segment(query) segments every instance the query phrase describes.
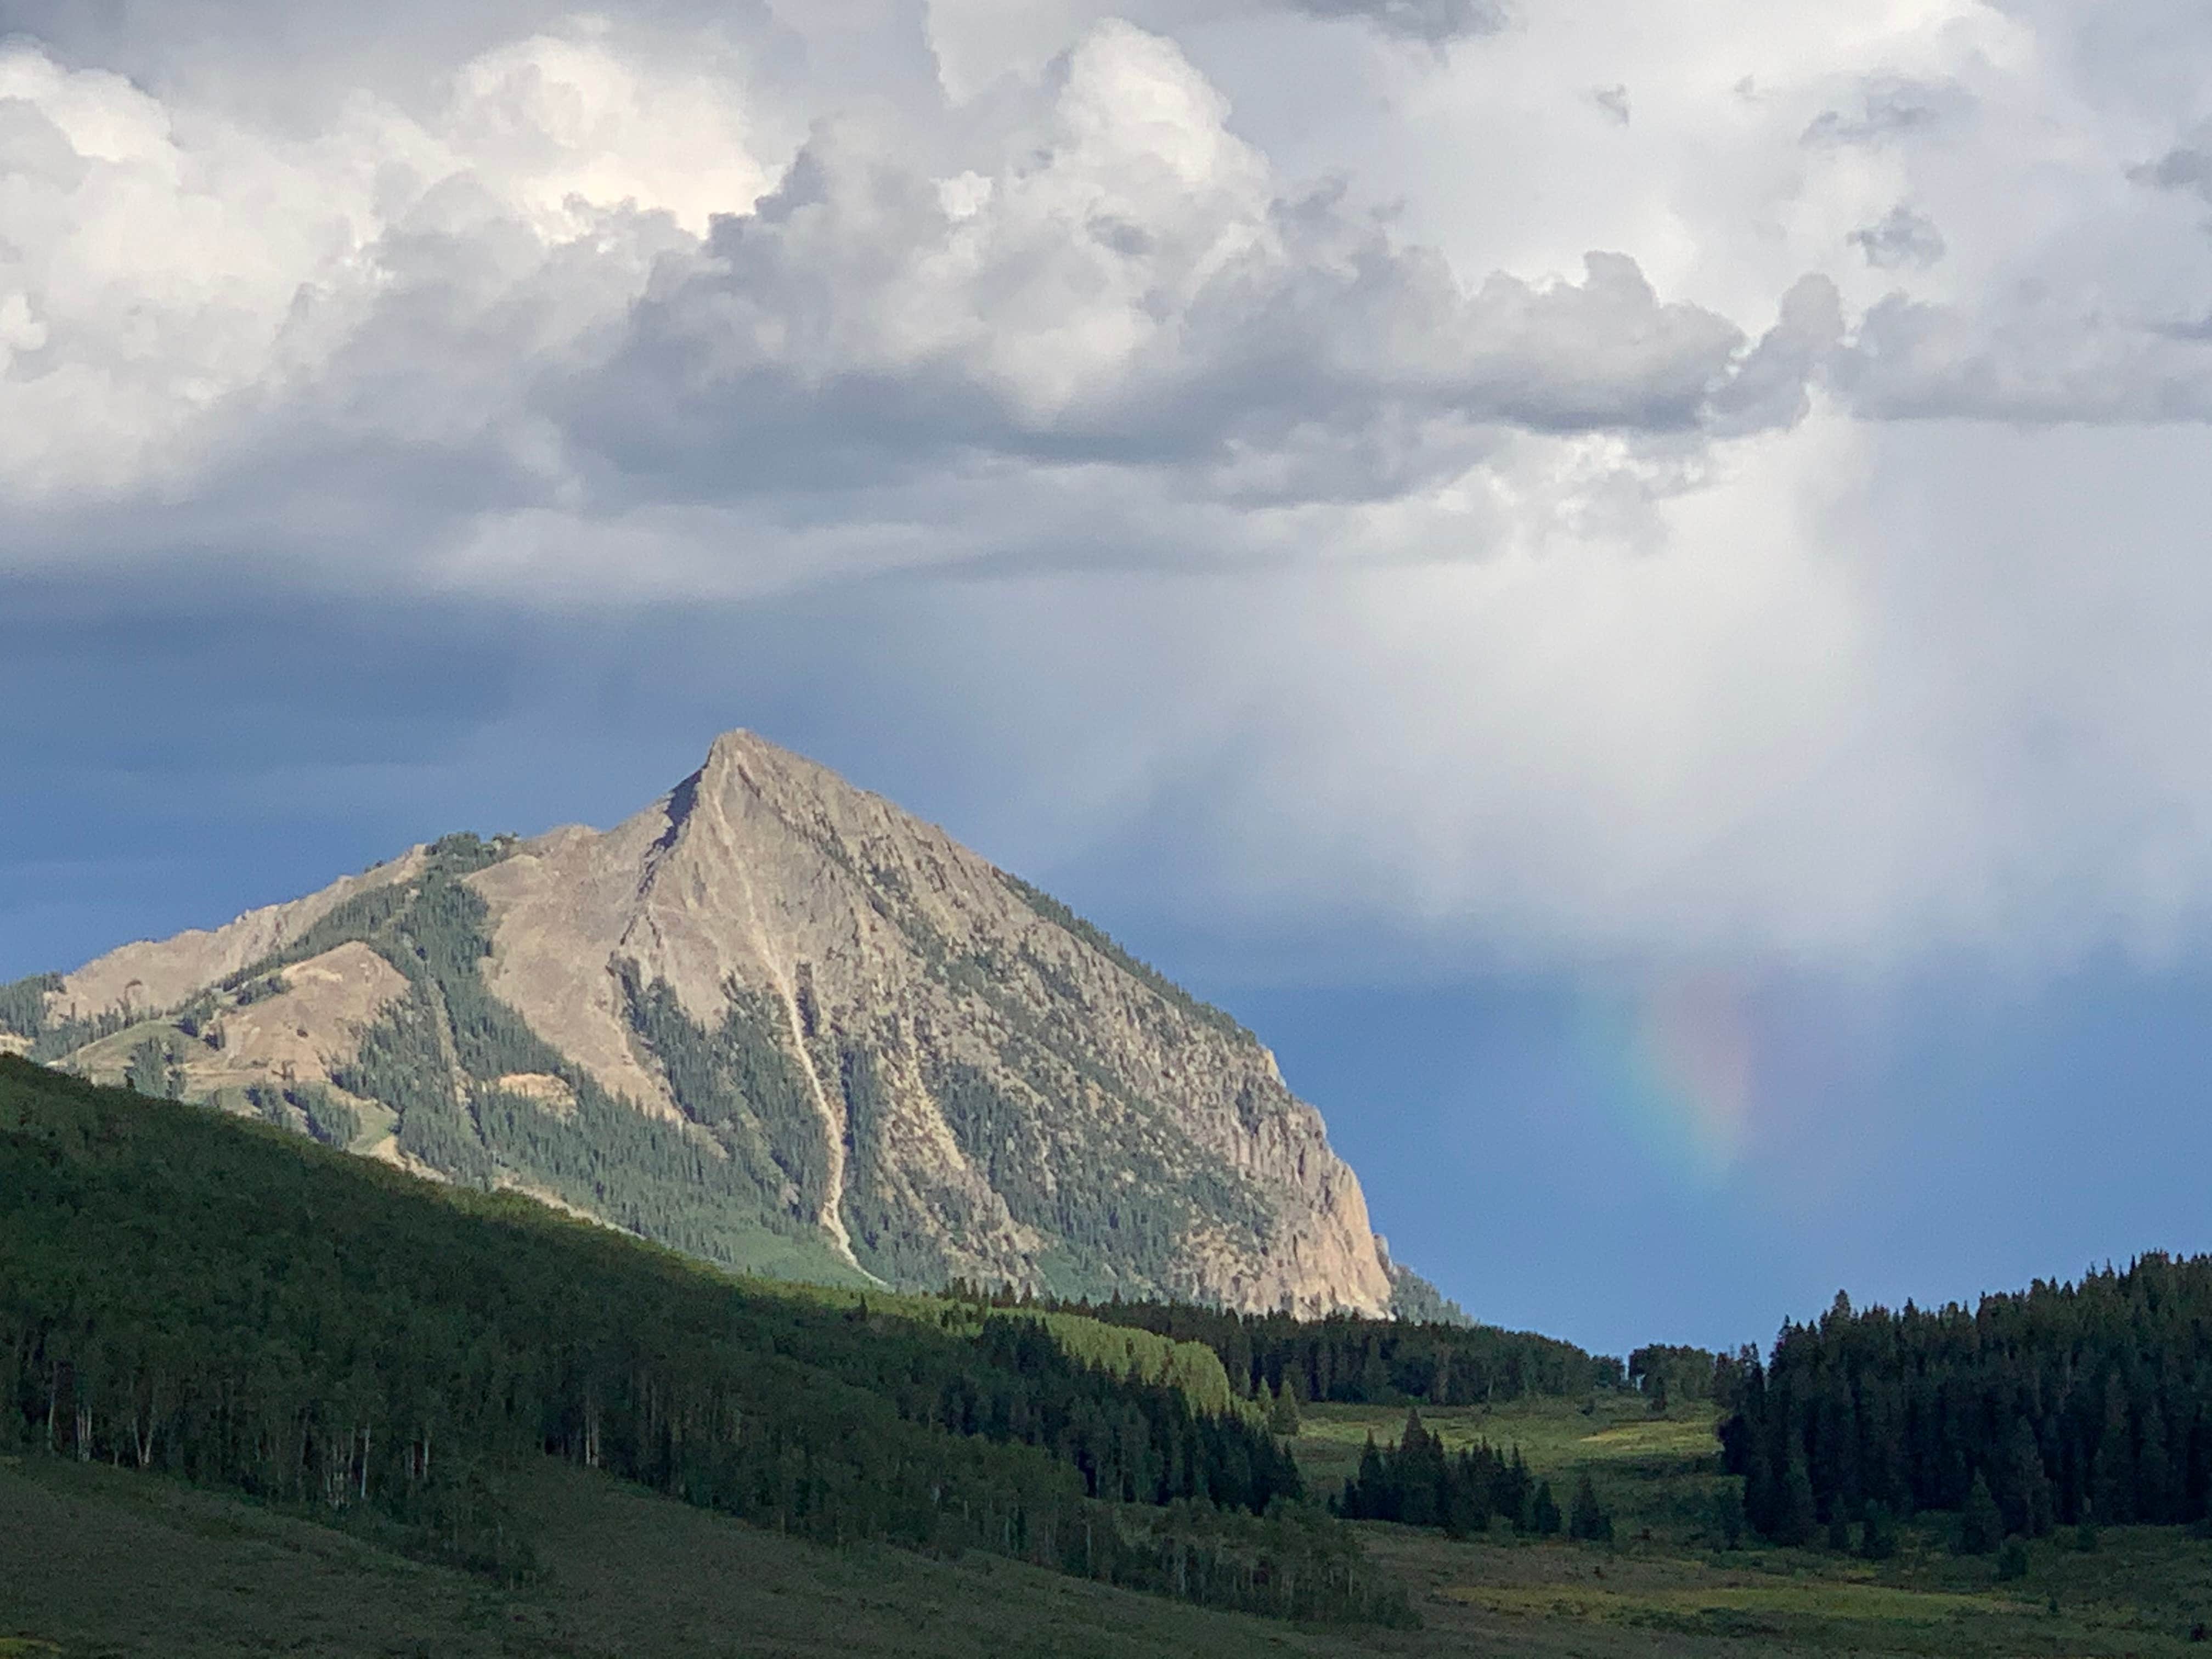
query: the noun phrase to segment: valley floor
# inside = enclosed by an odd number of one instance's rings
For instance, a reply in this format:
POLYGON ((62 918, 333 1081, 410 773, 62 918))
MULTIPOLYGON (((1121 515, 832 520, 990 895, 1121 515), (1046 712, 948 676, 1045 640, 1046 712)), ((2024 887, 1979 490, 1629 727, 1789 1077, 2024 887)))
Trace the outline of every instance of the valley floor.
MULTIPOLYGON (((2212 1653, 2191 1635, 2212 1620, 2212 1543, 2173 1528, 2106 1528, 2092 1554, 2074 1549, 2072 1533, 2030 1544, 2027 1577, 1999 1583, 1993 1557, 1959 1557, 1949 1548, 1954 1516, 1906 1523, 1897 1557, 1877 1564, 1826 1549, 1723 1548, 1711 1516, 1721 1480, 1710 1414, 1654 1418, 1626 1396, 1589 1411, 1567 1400, 1423 1413, 1424 1425, 1452 1448, 1478 1438, 1522 1449, 1534 1472, 1550 1480, 1563 1508, 1577 1476, 1588 1471, 1615 1522, 1610 1546, 1517 1539, 1504 1528, 1469 1541, 1380 1523, 1364 1526, 1372 1559, 1405 1583, 1425 1622, 1414 1650, 1545 1656, 1712 1654, 1942 1655, 1948 1659, 2116 1659, 2212 1653)), ((1404 1427, 1404 1408, 1310 1407, 1297 1452, 1310 1489, 1326 1493, 1356 1468, 1364 1439, 1395 1440, 1404 1427)))
MULTIPOLYGON (((1999 1584, 1990 1559, 1954 1558, 1934 1526, 1908 1529, 1898 1559, 1875 1565, 1824 1551, 1719 1550, 1704 1535, 1714 1480, 1708 1421, 1651 1419, 1628 1406, 1585 1415, 1569 1401, 1424 1414, 1450 1443, 1480 1436, 1515 1445, 1562 1490, 1587 1467, 1613 1510, 1620 1538, 1609 1548, 1493 1536, 1462 1541, 1379 1524, 1365 1527, 1374 1565, 1406 1583, 1425 1623, 1415 1632, 1304 1628, 1206 1612, 983 1558, 943 1563, 875 1547, 833 1551, 783 1538, 550 1462, 528 1475, 544 1577, 520 1589, 404 1559, 335 1530, 165 1480, 35 1456, 0 1462, 0 1659, 153 1654, 184 1659, 260 1653, 391 1659, 537 1655, 593 1659, 728 1656, 1115 1659, 1188 1653, 1218 1659, 1304 1655, 1726 1656, 1743 1659, 1784 1654, 2094 1656, 2203 1654, 2189 1629, 2212 1616, 2212 1544, 2170 1529, 2110 1529, 2090 1555, 2056 1540, 2033 1545, 2027 1578, 1999 1584)), ((1313 1486, 1325 1492, 1355 1462, 1366 1433, 1395 1437, 1402 1411, 1316 1407, 1297 1443, 1313 1486)))

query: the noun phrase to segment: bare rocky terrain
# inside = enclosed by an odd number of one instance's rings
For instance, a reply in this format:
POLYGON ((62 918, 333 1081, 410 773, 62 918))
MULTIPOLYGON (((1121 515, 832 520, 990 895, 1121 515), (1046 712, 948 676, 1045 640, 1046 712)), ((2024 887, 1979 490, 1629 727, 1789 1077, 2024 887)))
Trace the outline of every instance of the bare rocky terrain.
POLYGON ((480 1184, 514 1187, 733 1266, 933 1288, 954 1276, 1066 1295, 1173 1296, 1255 1310, 1386 1311, 1395 1286, 1355 1176, 1330 1149, 1320 1115, 1286 1089, 1267 1048, 1226 1015, 1193 1000, 1054 902, 896 806, 750 733, 719 738, 698 773, 611 830, 566 827, 527 841, 447 837, 302 899, 252 912, 221 928, 127 946, 47 983, 23 1042, 63 1065, 288 1121, 341 1121, 340 1142, 480 1184))

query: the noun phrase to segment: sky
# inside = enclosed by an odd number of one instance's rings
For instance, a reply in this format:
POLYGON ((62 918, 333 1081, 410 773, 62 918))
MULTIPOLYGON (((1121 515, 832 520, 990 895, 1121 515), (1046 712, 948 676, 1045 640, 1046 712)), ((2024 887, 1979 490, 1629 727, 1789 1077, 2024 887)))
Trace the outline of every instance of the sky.
POLYGON ((1759 1343, 1831 1299, 1942 1302, 2157 1249, 2211 1249, 2212 713, 2212 12, 2174 0, 783 0, 340 6, 321 0, 3 0, 0 40, 0 979, 292 896, 440 832, 615 822, 695 768, 714 732, 749 726, 887 794, 1059 895, 1260 1032, 1355 1165, 1392 1248, 1478 1316, 1617 1351, 1648 1340, 1759 1343))

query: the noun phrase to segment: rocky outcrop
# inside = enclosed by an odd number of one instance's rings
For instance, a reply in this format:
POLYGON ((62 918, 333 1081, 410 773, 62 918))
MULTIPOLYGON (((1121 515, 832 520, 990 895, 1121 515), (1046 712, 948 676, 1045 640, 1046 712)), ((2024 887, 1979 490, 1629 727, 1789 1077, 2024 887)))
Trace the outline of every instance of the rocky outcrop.
POLYGON ((358 875, 342 878, 315 894, 287 902, 256 908, 216 930, 189 930, 167 939, 128 944, 64 976, 60 988, 48 996, 48 1014, 56 1020, 87 1020, 118 1011, 159 1012, 178 1007, 208 988, 296 943, 316 924, 351 898, 412 878, 420 869, 422 848, 358 875))
MULTIPOLYGON (((1066 1294, 1170 1295, 1249 1309, 1387 1310, 1394 1289, 1356 1178, 1329 1147, 1319 1115, 1287 1091, 1267 1048, 1227 1016, 1194 1000, 1050 900, 892 805, 750 733, 718 738, 701 769, 641 814, 605 833, 577 827, 456 857, 443 842, 297 904, 258 912, 215 933, 128 947, 67 977, 52 1001, 58 1016, 179 1006, 280 956, 313 924, 392 908, 344 904, 372 881, 464 886, 482 908, 460 965, 437 981, 404 914, 351 948, 401 957, 415 989, 354 963, 367 1000, 287 1027, 293 1059, 354 1052, 364 1018, 394 1020, 380 1078, 408 1053, 439 1076, 392 1105, 407 1148, 406 1112, 468 1109, 412 1155, 475 1179, 550 1191, 571 1206, 606 1215, 612 1186, 580 1180, 569 1135, 622 1130, 611 1108, 653 1125, 653 1168, 706 1158, 700 1172, 653 1176, 717 1192, 740 1190, 730 1171, 753 1171, 763 1236, 801 1240, 859 1274, 927 1288, 956 1276, 1066 1294), (487 1019, 516 1023, 495 1042, 467 1035, 487 1019), (483 991, 492 1014, 455 1015, 483 991)), ((629 1202, 641 1231, 698 1197, 673 1189, 629 1202)), ((251 1007, 222 1008, 225 1032, 247 1030, 251 1007)))

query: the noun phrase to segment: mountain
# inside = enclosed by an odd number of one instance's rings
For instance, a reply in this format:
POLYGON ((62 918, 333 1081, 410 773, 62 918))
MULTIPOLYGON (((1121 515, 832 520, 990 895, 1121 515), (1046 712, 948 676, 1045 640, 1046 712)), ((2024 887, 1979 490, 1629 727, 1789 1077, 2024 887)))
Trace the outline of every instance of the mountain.
POLYGON ((532 1194, 711 1261, 793 1278, 935 1288, 957 1277, 1065 1297, 1169 1297, 1254 1310, 1383 1312, 1442 1305, 1379 1246, 1355 1175, 1330 1149, 1319 1114, 1288 1091, 1268 1051, 1226 1013, 1194 1000, 1061 905, 888 802, 742 731, 717 738, 700 770, 612 830, 565 827, 531 840, 453 836, 220 928, 125 946, 75 970, 0 988, 0 1022, 16 1048, 88 1076, 258 1115, 426 1174, 532 1194))

